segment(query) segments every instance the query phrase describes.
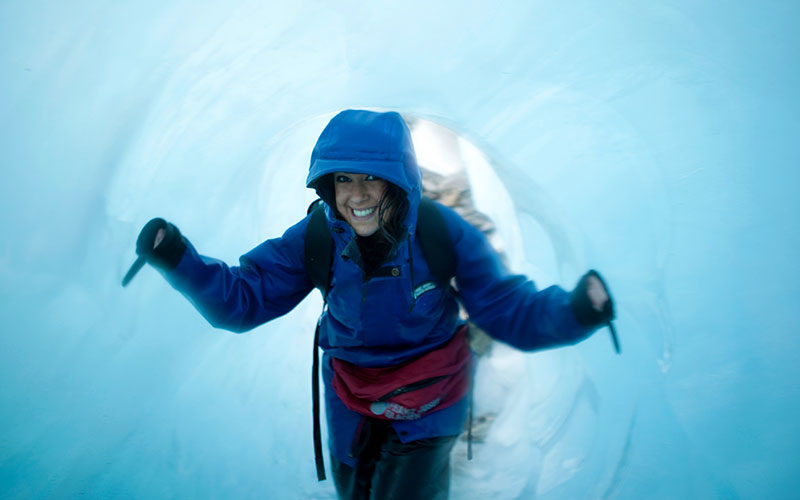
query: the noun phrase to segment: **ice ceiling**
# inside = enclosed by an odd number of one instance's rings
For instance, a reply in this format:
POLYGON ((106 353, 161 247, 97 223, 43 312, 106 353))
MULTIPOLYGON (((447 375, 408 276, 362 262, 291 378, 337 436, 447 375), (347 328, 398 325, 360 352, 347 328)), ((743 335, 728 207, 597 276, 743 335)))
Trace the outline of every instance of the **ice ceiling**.
POLYGON ((606 331, 575 347, 527 355, 500 348, 480 367, 478 410, 498 415, 472 462, 465 462, 463 444, 453 452, 453 499, 795 498, 798 489, 800 380, 797 367, 800 223, 800 70, 797 2, 701 2, 678 0, 645 2, 35 2, 0 2, 0 148, 2 158, 0 268, 0 496, 4 498, 334 498, 331 482, 316 483, 313 464, 309 381, 312 328, 320 303, 316 293, 288 316, 241 336, 214 330, 150 268, 143 271, 126 290, 120 287, 140 226, 155 215, 175 222, 202 252, 229 261, 299 219, 313 195, 302 187, 311 149, 326 120, 341 108, 389 108, 449 128, 486 156, 494 169, 478 197, 511 232, 515 266, 544 286, 557 282, 569 288, 586 268, 597 267, 607 276, 617 300, 623 356, 614 354, 606 331))

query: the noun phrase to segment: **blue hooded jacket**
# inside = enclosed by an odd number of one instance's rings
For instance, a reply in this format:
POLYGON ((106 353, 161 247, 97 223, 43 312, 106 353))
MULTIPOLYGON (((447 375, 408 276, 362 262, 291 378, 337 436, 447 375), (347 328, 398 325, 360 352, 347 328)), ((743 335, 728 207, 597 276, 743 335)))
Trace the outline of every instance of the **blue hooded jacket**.
MULTIPOLYGON (((334 242, 331 283, 320 325, 320 346, 324 349, 323 375, 331 452, 340 460, 352 466, 357 458, 349 455, 362 416, 346 408, 331 387, 330 356, 366 367, 389 366, 407 361, 446 343, 460 324, 457 301, 450 291, 439 288, 414 236, 421 191, 421 178, 408 128, 399 113, 346 110, 334 117, 323 131, 313 151, 306 186, 316 188, 326 202, 325 212, 334 242), (407 195, 410 206, 405 221, 406 235, 398 242, 379 271, 367 276, 352 257, 358 250, 355 231, 336 214, 331 192, 325 192, 324 179, 335 171, 375 175, 400 187, 407 195)), ((200 255, 190 243, 176 269, 162 272, 175 289, 183 293, 213 326, 239 332, 246 331, 289 312, 314 288, 305 268, 304 245, 308 216, 290 228, 279 238, 268 240, 242 256, 238 266, 230 267, 218 260, 200 255)), ((577 322, 570 305, 570 294, 556 285, 540 291, 523 276, 509 274, 481 232, 462 219, 456 212, 440 204, 457 260, 455 277, 461 301, 473 321, 495 338, 525 351, 575 343, 587 337, 592 331, 577 322)), ((402 442, 461 433, 468 404, 465 400, 416 420, 392 423, 402 442)))

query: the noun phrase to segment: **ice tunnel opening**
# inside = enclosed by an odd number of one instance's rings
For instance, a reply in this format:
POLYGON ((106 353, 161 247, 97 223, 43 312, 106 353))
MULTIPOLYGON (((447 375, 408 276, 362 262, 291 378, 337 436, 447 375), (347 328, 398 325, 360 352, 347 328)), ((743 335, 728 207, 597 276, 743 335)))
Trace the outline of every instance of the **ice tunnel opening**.
MULTIPOLYGON (((462 492, 464 498, 493 495, 497 498, 517 498, 521 495, 561 495, 564 488, 587 483, 608 489, 633 420, 633 401, 617 391, 606 363, 613 363, 610 343, 603 333, 599 348, 569 348, 528 354, 497 344, 478 369, 476 388, 476 417, 485 424, 481 443, 476 443, 474 461, 466 461, 466 442, 460 441, 453 455, 454 493, 462 492)), ((132 161, 119 170, 109 208, 123 218, 144 212, 138 195, 156 186, 161 213, 177 222, 202 252, 233 264, 243 251, 280 234, 301 216, 317 195, 304 187, 310 153, 319 134, 335 112, 314 115, 295 122, 271 135, 239 161, 197 166, 191 160, 205 144, 179 142, 180 157, 155 159, 153 170, 146 177, 132 161), (164 196, 179 188, 179 197, 164 196)), ((533 175, 514 175, 514 167, 483 144, 479 134, 463 130, 445 118, 400 110, 411 127, 420 165, 430 169, 429 177, 466 179, 476 209, 489 217, 497 228, 493 237, 505 254, 509 269, 533 279, 540 289, 555 283, 571 286, 569 272, 580 264, 571 235, 562 231, 561 214, 551 209, 553 186, 539 185, 533 175)), ((198 351, 226 349, 229 356, 254 370, 252 381, 243 375, 229 376, 220 389, 235 398, 238 391, 246 390, 270 398, 276 393, 294 415, 306 415, 308 344, 322 301, 315 292, 292 313, 263 327, 264 333, 244 342, 214 333, 199 339, 195 333, 185 337, 198 351), (275 371, 292 375, 277 389, 261 379, 266 362, 275 371)), ((153 276, 135 287, 156 287, 160 303, 170 304, 174 321, 195 329, 206 329, 194 311, 153 276)), ((264 432, 263 443, 280 442, 282 434, 308 438, 305 420, 286 417, 264 432)), ((160 154, 152 148, 153 136, 139 145, 143 154, 160 154)), ((290 453, 297 461, 305 463, 309 456, 304 447, 290 453)), ((190 435, 180 438, 192 443, 190 435)))

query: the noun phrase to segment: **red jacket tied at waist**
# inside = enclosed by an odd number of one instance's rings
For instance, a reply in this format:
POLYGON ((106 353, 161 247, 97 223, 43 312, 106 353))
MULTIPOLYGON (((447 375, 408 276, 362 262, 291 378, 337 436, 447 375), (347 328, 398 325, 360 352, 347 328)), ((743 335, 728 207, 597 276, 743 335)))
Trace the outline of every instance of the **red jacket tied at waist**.
POLYGON ((388 420, 411 420, 416 419, 431 411, 445 408, 459 401, 468 392, 472 370, 472 358, 467 337, 467 325, 458 329, 451 339, 441 347, 403 364, 378 368, 365 368, 334 358, 332 364, 334 374, 332 386, 339 397, 349 409, 370 417, 388 420))

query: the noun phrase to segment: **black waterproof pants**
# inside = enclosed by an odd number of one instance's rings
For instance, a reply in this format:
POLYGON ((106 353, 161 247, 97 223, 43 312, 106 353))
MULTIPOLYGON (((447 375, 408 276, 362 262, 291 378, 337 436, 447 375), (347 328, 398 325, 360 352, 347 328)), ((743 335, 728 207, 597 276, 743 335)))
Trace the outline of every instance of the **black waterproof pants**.
POLYGON ((354 469, 332 457, 333 480, 340 500, 398 500, 403 499, 446 500, 449 494, 450 472, 449 467, 450 453, 457 437, 451 436, 419 440, 404 444, 400 440, 391 425, 382 421, 368 420, 362 428, 356 452, 358 456, 358 464, 354 469))

